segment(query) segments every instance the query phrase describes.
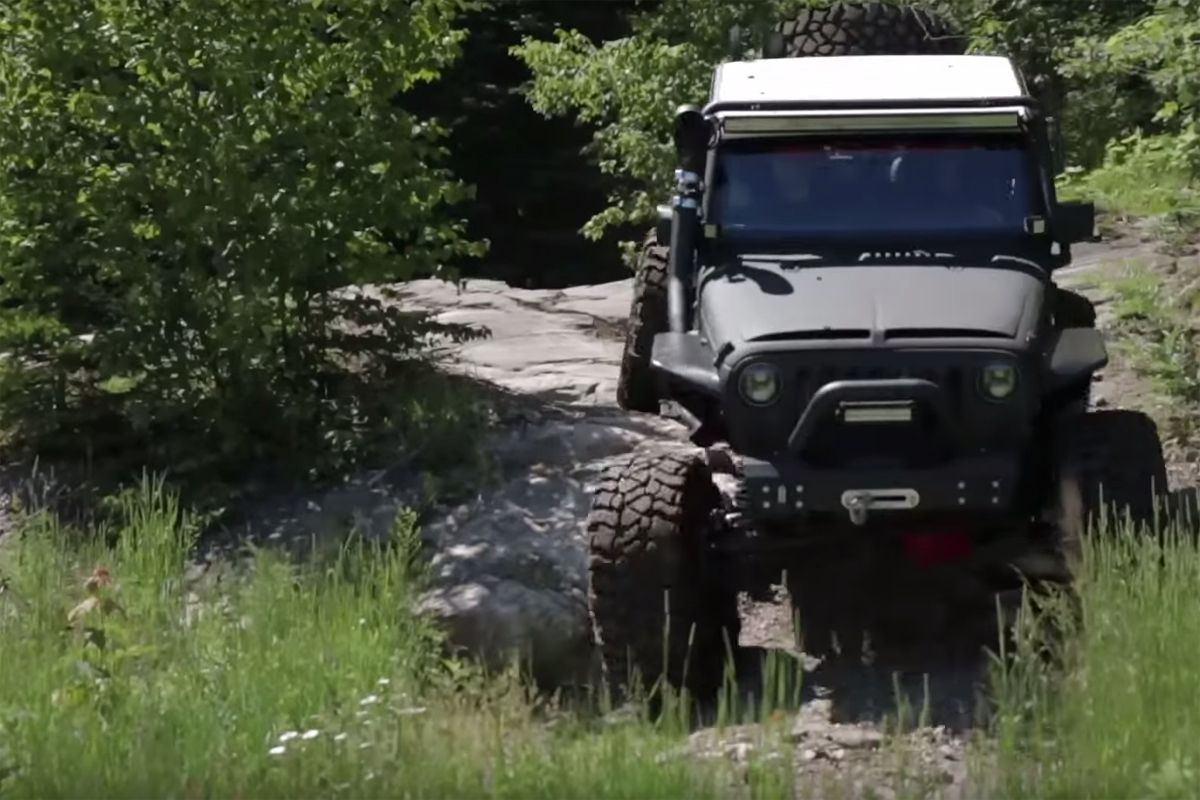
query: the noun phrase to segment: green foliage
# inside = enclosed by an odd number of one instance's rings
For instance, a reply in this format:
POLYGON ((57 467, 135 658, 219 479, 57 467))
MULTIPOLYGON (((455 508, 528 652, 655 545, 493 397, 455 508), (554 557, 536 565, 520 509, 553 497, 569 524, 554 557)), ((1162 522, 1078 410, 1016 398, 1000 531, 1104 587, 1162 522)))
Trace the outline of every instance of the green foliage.
POLYGON ((1146 409, 1154 415, 1165 438, 1185 442, 1194 441, 1197 431, 1196 409, 1200 407, 1200 281, 1195 274, 1176 265, 1169 269, 1155 269, 1132 265, 1121 274, 1103 283, 1103 287, 1112 300, 1113 321, 1110 325, 1115 350, 1126 357, 1135 372, 1149 380, 1155 401, 1146 409))
POLYGON ((1200 221, 1200 49, 1200 19, 1191 0, 1159 0, 1147 13, 1129 23, 1106 32, 1078 38, 1065 51, 1061 71, 1072 87, 1068 118, 1076 146, 1073 152, 1075 166, 1060 183, 1068 193, 1089 195, 1109 210, 1160 219, 1166 226, 1167 239, 1186 240, 1200 221))
MULTIPOLYGON (((1064 75, 1076 88, 1071 101, 1078 104, 1080 119, 1086 113, 1091 121, 1104 120, 1099 127, 1105 137, 1105 157, 1111 159, 1107 144, 1128 149, 1132 136, 1173 136, 1171 167, 1186 175, 1200 175, 1200 153, 1197 146, 1200 135, 1200 16, 1193 0, 1158 0, 1150 12, 1110 33, 1078 38, 1069 50, 1063 66, 1064 75)), ((1093 151, 1102 141, 1093 135, 1093 151)), ((1081 155, 1090 156, 1092 151, 1086 149, 1081 155)), ((1081 160, 1086 167, 1095 165, 1081 160)))
POLYGON ((470 193, 439 167, 441 130, 433 121, 413 118, 397 98, 433 78, 458 56, 460 0, 362 0, 349 4, 312 0, 179 0, 169 3, 98 0, 70 4, 15 0, 0 7, 0 326, 0 350, 10 354, 0 375, 0 423, 25 441, 95 430, 100 419, 124 448, 137 441, 186 471, 186 453, 205 450, 223 462, 321 449, 327 431, 360 429, 372 411, 349 400, 363 386, 403 374, 403 359, 419 352, 437 328, 418 315, 406 314, 382 293, 347 295, 343 287, 386 284, 437 271, 454 256, 475 251, 444 210, 470 193))
POLYGON ((624 180, 610 198, 611 205, 592 218, 583 229, 586 236, 598 240, 606 230, 626 224, 646 224, 653 218, 654 208, 664 199, 674 167, 670 136, 674 111, 680 104, 704 102, 713 68, 727 56, 730 29, 735 25, 756 32, 806 6, 825 4, 794 0, 664 0, 654 11, 644 12, 634 18, 632 37, 597 44, 578 32, 559 30, 555 41, 527 40, 513 51, 534 74, 527 96, 535 109, 546 116, 572 116, 596 128, 593 149, 601 170, 624 180))
POLYGON ((1091 199, 1115 216, 1153 217, 1161 223, 1159 233, 1171 247, 1185 246, 1187 239, 1200 222, 1200 186, 1195 165, 1196 134, 1192 129, 1178 134, 1145 135, 1140 130, 1107 144, 1103 162, 1089 172, 1077 167, 1069 169, 1059 180, 1060 195, 1065 198, 1091 199))

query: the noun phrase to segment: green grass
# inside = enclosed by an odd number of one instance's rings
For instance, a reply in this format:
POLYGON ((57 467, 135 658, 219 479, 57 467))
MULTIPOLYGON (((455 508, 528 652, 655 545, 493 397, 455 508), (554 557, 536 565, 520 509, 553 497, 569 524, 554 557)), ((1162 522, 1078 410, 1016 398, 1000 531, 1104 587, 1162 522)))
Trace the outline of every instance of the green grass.
MULTIPOLYGON (((0 796, 12 798, 400 797, 411 798, 668 798, 729 796, 727 770, 659 756, 680 746, 682 717, 658 724, 601 725, 590 717, 539 710, 512 675, 484 676, 465 664, 443 659, 437 634, 409 610, 421 583, 413 559, 411 518, 398 521, 396 544, 383 552, 359 543, 346 546, 334 560, 299 567, 270 552, 257 553, 249 570, 215 583, 189 585, 184 576, 195 531, 162 489, 150 484, 123 502, 125 525, 110 547, 102 535, 86 541, 43 517, 32 522, 18 542, 6 545, 0 570, 0 796), (89 591, 83 584, 99 567, 112 579, 89 591)), ((789 769, 766 765, 750 769, 743 797, 790 797, 789 769)))
POLYGON ((1123 273, 1104 282, 1104 291, 1111 297, 1113 316, 1109 340, 1111 348, 1124 357, 1135 373, 1149 380, 1158 401, 1152 408, 1145 409, 1155 417, 1167 437, 1184 442, 1195 437, 1197 423, 1200 419, 1200 276, 1178 271, 1168 273, 1133 265, 1123 273))
MULTIPOLYGON (((64 530, 47 517, 35 516, 0 557, 0 796, 8 798, 394 797, 399 798, 790 798, 798 795, 788 748, 757 747, 749 766, 665 755, 680 752, 688 728, 682 705, 654 724, 637 715, 621 723, 531 697, 514 674, 490 675, 443 656, 438 634, 410 610, 423 579, 414 554, 412 518, 397 520, 395 541, 385 548, 353 540, 330 559, 297 564, 274 552, 256 552, 246 568, 216 581, 184 580, 195 530, 160 485, 148 484, 121 500, 124 523, 118 537, 64 530)), ((1070 667, 1063 678, 1024 654, 997 682, 999 755, 979 758, 980 782, 1007 797, 1190 797, 1200 788, 1200 545, 1177 535, 1160 544, 1118 536, 1094 538, 1085 549, 1080 583, 1086 626, 1069 647, 1070 667)), ((788 721, 773 698, 743 712, 727 704, 721 721, 788 721)), ((818 794, 842 796, 836 785, 818 794)), ((775 742, 770 724, 760 735, 775 742)), ((781 694, 790 677, 779 673, 781 694)))
POLYGON ((1064 680, 1057 680, 1026 658, 1010 676, 1014 689, 1002 704, 1001 775, 1004 796, 1019 798, 1185 798, 1200 795, 1200 602, 1200 548, 1193 537, 1171 528, 1160 543, 1145 539, 1134 541, 1128 533, 1096 537, 1087 548, 1079 584, 1085 610, 1085 623, 1070 656, 1074 666, 1064 680))
POLYGON ((1131 136, 1124 140, 1110 143, 1104 164, 1093 170, 1085 172, 1071 170, 1059 179, 1059 190, 1064 199, 1094 200, 1103 212, 1118 219, 1133 217, 1155 219, 1160 237, 1172 244, 1192 237, 1200 225, 1200 181, 1191 168, 1191 146, 1179 137, 1163 136, 1131 136))
MULTIPOLYGON (((1172 440, 1187 441, 1194 438, 1200 413, 1200 273, 1186 261, 1176 259, 1173 266, 1155 269, 1133 264, 1121 275, 1104 282, 1115 313, 1109 344, 1121 353, 1136 372, 1150 380, 1159 403, 1148 409, 1172 440)), ((1194 142, 1185 136, 1132 136, 1110 143, 1104 164, 1088 172, 1069 172, 1058 181, 1063 198, 1095 200, 1101 211, 1101 228, 1111 228, 1135 218, 1146 221, 1140 232, 1153 236, 1163 253, 1177 257, 1189 254, 1200 240, 1200 178, 1195 173, 1194 142)))

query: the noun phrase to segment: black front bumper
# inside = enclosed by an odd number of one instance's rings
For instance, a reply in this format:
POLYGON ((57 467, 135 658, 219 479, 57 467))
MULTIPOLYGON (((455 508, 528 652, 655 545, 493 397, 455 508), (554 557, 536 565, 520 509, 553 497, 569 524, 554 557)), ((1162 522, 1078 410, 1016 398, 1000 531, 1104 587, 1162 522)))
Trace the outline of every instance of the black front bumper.
POLYGON ((818 469, 790 460, 774 464, 754 459, 744 459, 742 471, 744 512, 759 519, 782 519, 820 512, 851 513, 852 507, 865 507, 867 513, 899 513, 1005 511, 1013 508, 1021 462, 1016 454, 957 457, 940 466, 917 469, 818 469))

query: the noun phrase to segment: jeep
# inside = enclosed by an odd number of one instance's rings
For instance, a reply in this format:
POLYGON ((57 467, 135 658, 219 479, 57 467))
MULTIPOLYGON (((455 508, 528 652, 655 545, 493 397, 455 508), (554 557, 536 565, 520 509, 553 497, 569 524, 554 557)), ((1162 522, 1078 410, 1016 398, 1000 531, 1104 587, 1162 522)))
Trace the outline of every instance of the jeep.
POLYGON ((616 687, 632 673, 704 696, 718 689, 739 636, 739 560, 799 557, 807 576, 795 592, 804 650, 821 654, 903 630, 895 607, 872 592, 905 569, 936 576, 946 613, 937 636, 948 637, 971 619, 996 618, 996 603, 1011 611, 1028 589, 1070 588, 1070 548, 1105 506, 1146 525, 1168 483, 1156 425, 1139 411, 1089 409, 1090 384, 1109 358, 1089 301, 1054 284, 1054 272, 1071 262, 1071 245, 1094 238, 1095 206, 1058 200, 1053 180, 1060 166, 1052 128, 1011 59, 992 55, 866 55, 730 61, 717 66, 705 107, 682 106, 675 117, 676 187, 642 253, 621 372, 619 402, 628 410, 659 412, 685 424, 692 445, 635 455, 602 476, 589 518, 591 615, 605 673, 616 687), (834 601, 828 584, 842 584, 850 600, 834 601), (716 474, 735 488, 718 491, 716 474))

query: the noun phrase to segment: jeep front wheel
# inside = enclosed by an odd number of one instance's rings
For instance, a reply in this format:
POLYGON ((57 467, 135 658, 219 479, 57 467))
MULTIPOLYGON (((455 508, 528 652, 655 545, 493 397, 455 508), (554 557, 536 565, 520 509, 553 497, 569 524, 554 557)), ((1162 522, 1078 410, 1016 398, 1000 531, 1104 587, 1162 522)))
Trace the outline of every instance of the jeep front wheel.
POLYGON ((1129 521, 1137 533, 1155 524, 1168 492, 1168 478, 1164 455, 1155 423, 1145 413, 1129 410, 1104 410, 1067 416, 1062 422, 1057 439, 1060 490, 1065 496, 1060 502, 1064 532, 1070 539, 1081 536, 1088 527, 1100 524, 1103 518, 1109 525, 1129 521))
POLYGON ((655 234, 651 233, 644 242, 634 281, 633 296, 616 390, 618 406, 624 410, 657 413, 660 399, 659 380, 651 364, 651 353, 655 336, 668 329, 667 292, 669 247, 659 243, 655 234))
POLYGON ((727 653, 736 648, 740 628, 735 589, 708 556, 713 528, 712 513, 722 502, 708 467, 698 455, 690 452, 641 454, 605 472, 595 493, 587 525, 589 537, 589 597, 590 611, 605 677, 611 688, 622 694, 634 676, 649 690, 661 681, 677 690, 686 689, 695 699, 710 699, 722 687, 727 653))

